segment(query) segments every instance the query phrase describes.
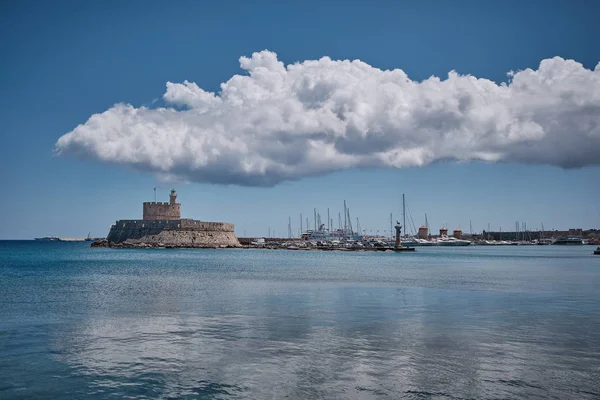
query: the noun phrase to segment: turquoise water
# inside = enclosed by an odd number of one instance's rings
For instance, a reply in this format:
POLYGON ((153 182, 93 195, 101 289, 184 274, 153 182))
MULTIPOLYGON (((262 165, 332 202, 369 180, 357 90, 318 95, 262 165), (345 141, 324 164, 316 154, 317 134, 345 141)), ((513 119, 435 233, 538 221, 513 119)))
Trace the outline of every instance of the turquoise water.
POLYGON ((530 246, 449 248, 420 248, 415 254, 316 252, 253 250, 133 250, 91 249, 88 243, 0 242, 0 399, 144 398, 261 399, 299 398, 356 399, 384 398, 405 399, 596 398, 600 396, 600 256, 592 256, 593 247, 530 246))

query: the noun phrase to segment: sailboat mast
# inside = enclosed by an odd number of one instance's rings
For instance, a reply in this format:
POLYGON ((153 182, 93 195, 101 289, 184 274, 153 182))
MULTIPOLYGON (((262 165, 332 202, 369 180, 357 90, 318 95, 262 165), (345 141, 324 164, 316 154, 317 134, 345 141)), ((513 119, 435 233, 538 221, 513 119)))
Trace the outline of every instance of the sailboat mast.
POLYGON ((346 237, 347 227, 347 210, 346 201, 344 200, 344 234, 346 237))
POLYGON ((542 236, 545 236, 545 231, 544 227, 543 222, 541 223, 542 233, 540 235, 540 239, 542 239, 542 236))
POLYGON ((350 235, 353 235, 353 229, 351 221, 350 212, 348 207, 347 209, 347 221, 348 227, 350 230, 350 235))
POLYGON ((403 226, 405 235, 406 237, 406 226, 405 209, 405 196, 404 193, 402 197, 403 201, 403 226))

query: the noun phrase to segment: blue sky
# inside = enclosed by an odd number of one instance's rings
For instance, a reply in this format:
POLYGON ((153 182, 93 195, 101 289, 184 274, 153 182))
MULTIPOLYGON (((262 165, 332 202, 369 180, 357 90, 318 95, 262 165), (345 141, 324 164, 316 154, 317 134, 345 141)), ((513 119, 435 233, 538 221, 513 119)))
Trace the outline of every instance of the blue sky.
POLYGON ((499 82, 507 81, 506 72, 538 67, 541 60, 556 56, 575 60, 591 71, 599 61, 597 19, 600 3, 591 1, 478 2, 474 1, 354 2, 221 2, 211 5, 200 2, 59 2, 24 2, 3 2, 0 8, 0 88, 2 195, 0 239, 30 238, 41 235, 78 236, 104 236, 115 219, 141 218, 141 202, 153 200, 153 186, 165 202, 172 186, 178 190, 184 217, 235 223, 237 235, 266 235, 270 225, 277 233, 286 233, 288 215, 296 233, 300 213, 311 215, 314 206, 324 215, 329 207, 336 216, 345 199, 365 230, 389 230, 389 212, 398 218, 404 192, 416 225, 422 224, 426 212, 432 229, 461 227, 481 232, 490 222, 492 229, 513 229, 516 220, 527 222, 529 228, 563 229, 571 227, 600 228, 598 165, 566 170, 556 166, 510 162, 435 162, 422 167, 396 168, 357 168, 281 183, 271 188, 203 183, 172 184, 159 181, 154 175, 126 164, 104 163, 85 157, 53 156, 56 141, 95 114, 103 112, 121 101, 137 107, 161 104, 166 82, 192 81, 205 90, 218 91, 221 83, 242 72, 238 58, 266 49, 274 51, 285 64, 329 56, 332 60, 359 59, 378 69, 403 69, 413 81, 421 81, 435 75, 445 79, 450 69, 499 82))

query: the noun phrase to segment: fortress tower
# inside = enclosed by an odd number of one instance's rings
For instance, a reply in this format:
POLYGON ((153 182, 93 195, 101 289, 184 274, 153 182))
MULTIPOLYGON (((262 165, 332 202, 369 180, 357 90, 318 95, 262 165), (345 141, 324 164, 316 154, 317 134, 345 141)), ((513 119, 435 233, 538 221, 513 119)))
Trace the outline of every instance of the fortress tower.
POLYGON ((170 203, 162 202, 143 202, 143 220, 177 220, 181 219, 180 210, 181 204, 176 202, 177 196, 176 192, 173 188, 170 193, 170 203))

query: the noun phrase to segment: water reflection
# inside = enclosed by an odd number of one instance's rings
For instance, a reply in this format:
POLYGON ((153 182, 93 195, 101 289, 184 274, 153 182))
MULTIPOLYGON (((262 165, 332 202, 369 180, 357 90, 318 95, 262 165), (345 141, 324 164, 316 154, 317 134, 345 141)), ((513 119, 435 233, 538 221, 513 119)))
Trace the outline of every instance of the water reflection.
MULTIPOLYGON (((557 350, 555 338, 565 336, 565 329, 572 321, 556 322, 544 309, 544 302, 508 294, 471 293, 415 288, 388 288, 285 284, 226 280, 214 282, 182 296, 178 289, 181 283, 162 282, 171 289, 155 287, 156 282, 127 283, 127 290, 112 291, 110 304, 120 310, 119 304, 133 305, 137 312, 116 316, 90 310, 90 318, 72 325, 68 333, 54 338, 52 347, 61 354, 58 358, 80 373, 93 377, 93 387, 131 395, 132 391, 140 396, 181 397, 201 394, 217 398, 279 398, 286 397, 367 398, 402 394, 408 398, 436 396, 471 398, 529 396, 546 397, 552 391, 560 393, 565 383, 588 370, 586 365, 567 365, 556 362, 556 351, 569 349, 574 343, 565 343, 557 350), (163 292, 159 297, 141 295, 148 291, 163 292), (562 376, 560 388, 556 384, 557 375, 562 376), (168 297, 169 289, 178 296, 168 297), (518 310, 525 304, 527 312, 518 310)), ((101 290, 87 297, 90 305, 106 304, 101 290)), ((599 362, 597 353, 589 361, 599 362)))
POLYGON ((356 257, 334 254, 235 252, 154 252, 105 252, 111 259, 81 260, 55 262, 42 272, 22 268, 11 271, 11 283, 3 287, 0 324, 2 357, 0 394, 28 393, 26 397, 82 398, 87 396, 145 398, 456 398, 592 398, 599 395, 600 365, 600 297, 593 288, 600 280, 596 269, 580 267, 575 275, 571 266, 560 268, 562 259, 523 257, 518 268, 485 253, 479 255, 435 257, 427 254, 407 259, 373 255, 356 257))

